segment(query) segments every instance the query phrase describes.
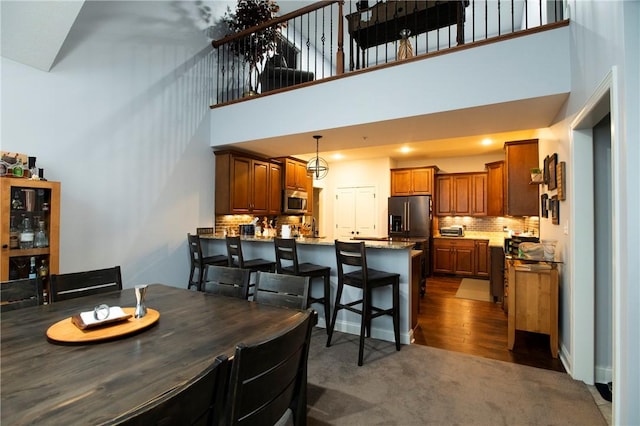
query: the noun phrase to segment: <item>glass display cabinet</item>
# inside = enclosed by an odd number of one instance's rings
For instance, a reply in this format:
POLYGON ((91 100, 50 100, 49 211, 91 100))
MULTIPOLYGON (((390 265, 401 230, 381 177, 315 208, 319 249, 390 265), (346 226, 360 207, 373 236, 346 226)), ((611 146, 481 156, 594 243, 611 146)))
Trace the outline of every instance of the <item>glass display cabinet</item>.
POLYGON ((60 194, 60 183, 56 182, 32 180, 24 178, 14 178, 2 177, 0 181, 1 188, 0 205, 0 221, 1 225, 0 238, 0 281, 4 281, 23 278, 28 278, 34 274, 43 281, 43 290, 48 294, 48 275, 54 273, 58 273, 59 263, 60 194), (33 264, 35 259, 35 269, 33 264))

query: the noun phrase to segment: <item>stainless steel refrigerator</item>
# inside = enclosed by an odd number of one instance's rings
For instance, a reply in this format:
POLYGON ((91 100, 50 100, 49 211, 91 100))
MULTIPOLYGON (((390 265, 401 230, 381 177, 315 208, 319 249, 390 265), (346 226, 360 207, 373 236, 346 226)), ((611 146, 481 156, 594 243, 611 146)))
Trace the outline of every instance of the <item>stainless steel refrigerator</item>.
POLYGON ((388 199, 388 212, 389 216, 388 225, 388 232, 389 238, 400 238, 415 242, 415 249, 422 251, 421 261, 420 294, 422 297, 426 292, 427 279, 430 274, 430 257, 431 235, 432 209, 432 201, 431 196, 413 196, 401 197, 395 196, 388 199))
POLYGON ((388 202, 388 212, 389 216, 388 225, 388 234, 390 238, 428 238, 431 236, 432 204, 431 196, 425 195, 426 196, 389 197, 388 202))

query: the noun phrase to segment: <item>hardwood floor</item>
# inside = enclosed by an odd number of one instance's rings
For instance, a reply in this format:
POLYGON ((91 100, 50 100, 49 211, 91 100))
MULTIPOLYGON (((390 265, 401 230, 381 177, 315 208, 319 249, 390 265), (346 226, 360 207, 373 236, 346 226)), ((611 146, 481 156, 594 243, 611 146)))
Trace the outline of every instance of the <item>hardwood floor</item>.
POLYGON ((509 362, 557 371, 566 372, 560 360, 552 358, 549 347, 549 337, 545 335, 518 331, 513 351, 507 350, 507 315, 502 309, 501 304, 456 298, 455 294, 462 279, 453 277, 432 276, 428 279, 426 293, 421 299, 418 325, 414 333, 415 343, 428 346, 509 362))

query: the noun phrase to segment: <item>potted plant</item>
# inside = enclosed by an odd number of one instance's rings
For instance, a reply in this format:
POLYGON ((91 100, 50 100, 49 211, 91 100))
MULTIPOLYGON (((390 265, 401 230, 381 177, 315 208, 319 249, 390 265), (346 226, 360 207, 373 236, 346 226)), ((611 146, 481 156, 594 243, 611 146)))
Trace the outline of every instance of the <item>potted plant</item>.
POLYGON ((542 183, 544 182, 544 178, 542 170, 539 168, 531 168, 530 171, 531 177, 531 181, 535 183, 542 183))
MULTIPOLYGON (((267 53, 275 50, 278 31, 285 27, 286 23, 280 23, 261 30, 231 44, 230 48, 236 56, 242 56, 243 60, 249 64, 249 94, 255 94, 261 71, 260 67, 267 53)), ((227 35, 238 33, 261 24, 274 18, 279 10, 278 4, 273 0, 238 0, 234 13, 229 6, 222 19, 231 32, 227 35)))

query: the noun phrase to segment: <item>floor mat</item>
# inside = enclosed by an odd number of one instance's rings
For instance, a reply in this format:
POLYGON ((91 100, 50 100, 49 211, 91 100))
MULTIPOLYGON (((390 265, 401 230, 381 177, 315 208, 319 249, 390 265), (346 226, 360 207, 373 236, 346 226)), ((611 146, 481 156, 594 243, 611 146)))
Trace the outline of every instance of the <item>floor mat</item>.
POLYGON ((492 299, 490 293, 490 281, 488 280, 473 279, 469 278, 463 278, 456 294, 456 298, 460 298, 467 299, 490 302, 492 299))

